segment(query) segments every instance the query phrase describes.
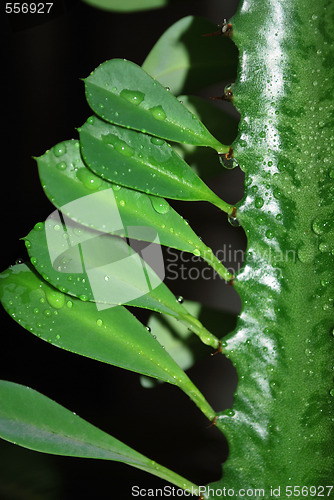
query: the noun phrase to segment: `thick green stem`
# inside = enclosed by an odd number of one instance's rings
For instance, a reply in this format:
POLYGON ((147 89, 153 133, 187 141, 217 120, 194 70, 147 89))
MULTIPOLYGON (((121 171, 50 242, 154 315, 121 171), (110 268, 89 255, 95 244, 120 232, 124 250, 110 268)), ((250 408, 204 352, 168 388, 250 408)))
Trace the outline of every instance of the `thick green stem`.
POLYGON ((333 349, 334 252, 333 117, 334 3, 328 0, 313 1, 307 0, 242 0, 233 22, 233 35, 240 54, 239 76, 233 90, 234 102, 241 115, 238 140, 233 144, 234 155, 246 176, 245 196, 238 208, 239 218, 248 238, 248 246, 243 270, 236 280, 236 288, 240 293, 243 305, 236 332, 227 339, 223 350, 237 368, 239 379, 233 410, 220 415, 216 423, 228 436, 230 455, 224 467, 223 479, 214 487, 247 488, 264 488, 266 498, 270 498, 270 487, 281 487, 280 497, 289 496, 287 488, 296 486, 308 488, 306 494, 312 496, 311 486, 319 496, 322 487, 332 483, 334 466, 333 443, 334 430, 333 349))

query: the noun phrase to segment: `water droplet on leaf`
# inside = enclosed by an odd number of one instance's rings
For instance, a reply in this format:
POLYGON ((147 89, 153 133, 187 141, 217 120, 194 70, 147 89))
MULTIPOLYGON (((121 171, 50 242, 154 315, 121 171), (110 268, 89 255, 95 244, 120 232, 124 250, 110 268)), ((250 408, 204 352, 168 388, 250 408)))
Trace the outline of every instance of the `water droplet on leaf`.
POLYGON ((55 156, 58 157, 63 156, 66 152, 66 145, 63 143, 57 144, 59 145, 54 146, 53 151, 55 156))
POLYGON ((88 169, 81 168, 77 170, 76 175, 86 188, 93 191, 99 189, 99 188, 102 184, 102 179, 94 175, 90 172, 89 173, 88 169))
POLYGON ((152 108, 150 108, 150 112, 151 112, 154 118, 161 121, 166 119, 166 114, 162 106, 159 105, 152 108))
POLYGON ((155 145, 162 145, 166 142, 164 140, 159 138, 153 137, 151 139, 151 143, 155 145))
POLYGON ((144 100, 145 96, 145 94, 139 91, 135 91, 126 89, 123 89, 120 93, 120 97, 124 98, 125 99, 129 102, 133 104, 138 105, 144 100))
POLYGON ((170 210, 170 206, 167 201, 163 198, 152 196, 150 197, 152 205, 155 211, 160 214, 165 214, 170 210))
POLYGON ((56 168, 60 170, 64 170, 68 167, 67 166, 66 162, 59 162, 58 164, 57 162, 56 168))
POLYGON ((42 222, 38 222, 40 223, 35 224, 34 228, 36 231, 40 231, 43 230, 44 226, 44 223, 42 222))
POLYGON ((46 298, 48 302, 52 307, 56 309, 60 309, 64 306, 65 302, 65 295, 62 293, 52 289, 48 289, 47 291, 46 289, 46 298))

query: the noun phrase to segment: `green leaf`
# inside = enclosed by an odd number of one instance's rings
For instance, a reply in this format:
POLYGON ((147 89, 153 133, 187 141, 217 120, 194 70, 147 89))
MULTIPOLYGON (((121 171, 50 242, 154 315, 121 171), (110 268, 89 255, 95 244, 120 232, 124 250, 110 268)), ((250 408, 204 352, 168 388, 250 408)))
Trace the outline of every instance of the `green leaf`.
POLYGON ((106 10, 124 12, 129 12, 145 10, 154 9, 163 7, 167 6, 170 2, 170 0, 106 0, 83 0, 88 4, 94 7, 99 9, 106 10))
MULTIPOLYGON (((50 201, 66 215, 75 221, 100 231, 126 236, 127 226, 145 226, 151 228, 157 232, 161 244, 202 256, 224 279, 232 279, 230 275, 208 247, 201 241, 188 224, 177 212, 172 209, 166 200, 112 184, 98 177, 85 166, 81 159, 79 148, 79 142, 73 140, 60 143, 47 152, 37 160, 40 177, 43 188, 50 201), (117 223, 112 223, 115 218, 117 223)), ((145 232, 142 231, 131 237, 145 241, 145 232)))
MULTIPOLYGON (((235 116, 230 115, 225 111, 213 104, 209 101, 195 96, 190 96, 182 95, 178 97, 188 109, 198 117, 213 133, 221 142, 229 144, 233 142, 237 135, 238 125, 238 121, 235 116)), ((217 160, 217 155, 212 149, 204 148, 198 148, 192 145, 181 144, 173 143, 172 147, 186 162, 194 171, 198 175, 203 179, 208 178, 223 172, 227 172, 217 160)))
MULTIPOLYGON (((86 301, 96 302, 100 305, 99 309, 104 309, 106 305, 128 305, 145 308, 167 314, 187 323, 204 343, 217 349, 219 340, 208 332, 199 321, 192 317, 163 282, 147 262, 122 239, 95 231, 76 224, 69 220, 64 220, 63 226, 57 213, 56 216, 48 219, 45 224, 39 222, 24 240, 26 244, 31 261, 43 278, 61 291, 86 301)), ((164 273, 164 265, 161 249, 152 245, 142 251, 149 261, 153 261, 158 265, 160 273, 164 273)))
POLYGON ((231 213, 233 207, 223 201, 208 188, 204 183, 165 141, 147 135, 133 130, 109 124, 95 117, 91 117, 79 130, 82 157, 89 168, 95 173, 105 179, 124 186, 158 196, 188 201, 196 201, 201 200, 210 202, 226 212, 231 213))
POLYGON ((85 81, 87 102, 95 113, 108 122, 150 134, 171 141, 211 147, 219 153, 227 153, 229 148, 215 139, 200 121, 163 86, 146 73, 143 69, 134 63, 123 59, 113 59, 100 65, 85 81))
POLYGON ((122 462, 162 478, 182 488, 198 488, 194 484, 146 457, 112 436, 104 432, 57 403, 33 389, 8 381, 0 380, 0 437, 6 440, 29 449, 45 453, 75 457, 102 459, 122 462))
POLYGON ((149 53, 142 66, 144 70, 163 85, 169 87, 172 93, 176 95, 183 93, 191 93, 226 79, 234 81, 236 75, 237 61, 237 50, 232 41, 223 37, 203 37, 204 34, 216 31, 218 26, 203 18, 192 16, 188 16, 175 23, 165 31, 149 53))
POLYGON ((22 326, 39 337, 63 349, 107 363, 156 378, 178 386, 194 401, 210 420, 214 417, 214 412, 203 396, 160 344, 132 314, 120 305, 99 311, 94 303, 85 302, 60 292, 44 281, 23 263, 12 267, 0 275, 0 296, 2 304, 11 317, 22 326))

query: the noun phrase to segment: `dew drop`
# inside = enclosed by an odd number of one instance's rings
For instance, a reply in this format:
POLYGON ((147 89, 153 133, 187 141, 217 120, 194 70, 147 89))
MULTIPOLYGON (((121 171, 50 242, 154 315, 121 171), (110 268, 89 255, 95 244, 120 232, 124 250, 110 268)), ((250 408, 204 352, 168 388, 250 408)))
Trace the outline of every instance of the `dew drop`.
POLYGON ((318 249, 319 247, 320 252, 324 253, 329 251, 329 247, 327 243, 323 242, 321 244, 320 242, 318 249))
POLYGON ((146 328, 146 330, 150 333, 151 333, 151 329, 148 325, 146 328))
POLYGON ((52 289, 48 289, 47 291, 46 289, 46 298, 48 302, 52 307, 56 309, 60 309, 64 306, 65 302, 65 297, 63 293, 57 291, 52 289))
POLYGON ((66 152, 66 145, 63 143, 57 144, 59 145, 54 146, 53 151, 55 156, 58 157, 63 156, 66 152))
POLYGON ((220 162, 223 167, 227 169, 232 169, 238 166, 239 166, 237 161, 236 160, 232 155, 232 150, 231 150, 227 153, 219 153, 218 156, 220 162))
POLYGON ((198 249, 194 249, 193 254, 196 256, 200 256, 201 254, 200 250, 198 249))
POLYGON ((84 301, 84 302, 89 300, 87 296, 85 295, 81 295, 79 296, 80 300, 84 301))
POLYGON ((71 301, 67 301, 66 305, 70 310, 73 306, 73 302, 71 301))
POLYGON ((234 227, 238 227, 240 226, 240 222, 238 218, 236 217, 234 217, 231 215, 228 216, 228 221, 230 225, 234 227))
POLYGON ((167 201, 163 198, 152 196, 150 196, 150 199, 153 207, 156 212, 160 214, 165 214, 170 210, 170 206, 167 201))
POLYGON ((44 227, 44 223, 42 222, 40 222, 36 224, 35 223, 34 230, 39 231, 43 230, 44 227))
POLYGON ((256 197, 255 200, 255 207, 258 208, 262 208, 263 204, 264 206, 264 201, 262 197, 256 197))
POLYGON ((120 200, 119 204, 123 207, 124 207, 126 203, 125 202, 124 200, 120 200))
POLYGON ((86 188, 93 191, 99 189, 101 186, 103 181, 100 177, 96 176, 90 172, 86 169, 81 168, 77 170, 76 175, 86 188))
POLYGON ((25 240, 25 245, 27 249, 30 249, 31 247, 31 242, 29 240, 25 240))
POLYGON ((151 139, 151 143, 155 145, 162 145, 166 142, 164 140, 159 138, 153 137, 151 139))
POLYGON ((112 145, 116 151, 117 151, 125 156, 130 157, 134 155, 134 149, 130 146, 124 141, 120 139, 117 135, 110 133, 109 134, 103 135, 102 136, 102 142, 109 145, 112 145))
POLYGON ((312 226, 313 231, 318 235, 320 235, 324 233, 326 229, 327 223, 328 222, 318 218, 313 221, 312 226))
POLYGON ((39 309, 38 308, 34 308, 33 311, 34 314, 38 314, 39 313, 39 309))
POLYGON ((99 318, 96 322, 97 326, 101 327, 103 325, 103 321, 100 319, 99 318))
POLYGON ((62 162, 57 163, 56 167, 57 169, 62 171, 66 169, 67 167, 66 161, 65 163, 64 161, 62 162))
POLYGON ((334 388, 330 390, 329 393, 330 395, 334 397, 334 388))
POLYGON ((274 237, 274 233, 272 231, 268 230, 267 230, 265 234, 268 239, 272 239, 274 237))
POLYGON ((15 260, 15 264, 17 265, 25 263, 23 262, 25 261, 21 258, 19 258, 15 260))
POLYGON ((177 301, 178 303, 182 304, 184 302, 184 298, 182 296, 178 296, 177 301))
POLYGON ((56 231, 59 231, 61 228, 62 227, 58 224, 57 224, 52 228, 56 231))
POLYGON ((113 185, 113 190, 115 191, 119 191, 121 188, 121 186, 116 184, 113 185))
POLYGON ((120 93, 120 97, 124 98, 124 99, 133 104, 138 105, 144 100, 145 96, 145 94, 139 91, 130 90, 126 89, 123 89, 120 93))
POLYGON ((61 338, 61 337, 58 333, 55 338, 57 339, 55 340, 60 340, 61 338))
MULTIPOLYGON (((230 101, 232 101, 233 97, 233 86, 234 85, 230 84, 226 86, 225 85, 224 92, 224 99, 230 101)), ((245 120, 246 125, 248 125, 246 121, 245 120)))
POLYGON ((44 312, 44 315, 48 317, 51 316, 51 311, 48 309, 47 308, 44 312))
POLYGON ((155 119, 162 121, 166 119, 166 114, 162 106, 159 105, 149 109, 155 119))

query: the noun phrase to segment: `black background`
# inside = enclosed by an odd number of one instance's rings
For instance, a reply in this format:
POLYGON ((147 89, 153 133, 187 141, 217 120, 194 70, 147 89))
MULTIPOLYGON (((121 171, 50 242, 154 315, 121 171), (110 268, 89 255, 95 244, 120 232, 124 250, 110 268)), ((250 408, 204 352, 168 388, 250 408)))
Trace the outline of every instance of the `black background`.
MULTIPOLYGON (((45 196, 39 182, 34 156, 39 156, 59 141, 77 137, 76 128, 85 121, 90 112, 85 100, 82 79, 102 62, 115 57, 123 57, 141 64, 159 36, 174 22, 188 14, 203 15, 217 24, 232 16, 236 9, 237 0, 195 0, 175 1, 167 9, 128 14, 107 13, 94 9, 78 0, 57 0, 50 16, 4 15, 5 2, 1 2, 2 91, 1 164, 2 254, 1 271, 20 258, 26 259, 25 247, 19 239, 27 234, 36 222, 44 220, 54 209, 45 196)), ((141 388, 138 375, 62 351, 40 340, 21 328, 2 312, 1 346, 0 355, 1 378, 33 387, 141 452, 199 484, 218 480, 221 475, 221 464, 228 452, 224 438, 214 427, 208 428, 209 423, 180 390, 166 384, 151 390, 141 388)), ((5 500, 20 499, 107 499, 111 498, 130 499, 132 484, 147 488, 162 487, 165 483, 157 478, 119 463, 49 456, 29 451, 0 441, 0 498, 5 500)), ((218 412, 231 406, 237 378, 232 367, 221 355, 200 361, 188 374, 218 412)), ((179 204, 178 208, 204 240, 215 249, 228 241, 238 249, 244 245, 242 232, 230 227, 216 208, 198 204, 179 204)), ((174 283, 169 284, 175 294, 235 313, 240 309, 239 299, 233 289, 220 282, 174 283)), ((242 195, 242 175, 234 171, 213 180, 211 186, 229 202, 236 202, 242 195)), ((217 89, 222 93, 223 83, 217 89)))

